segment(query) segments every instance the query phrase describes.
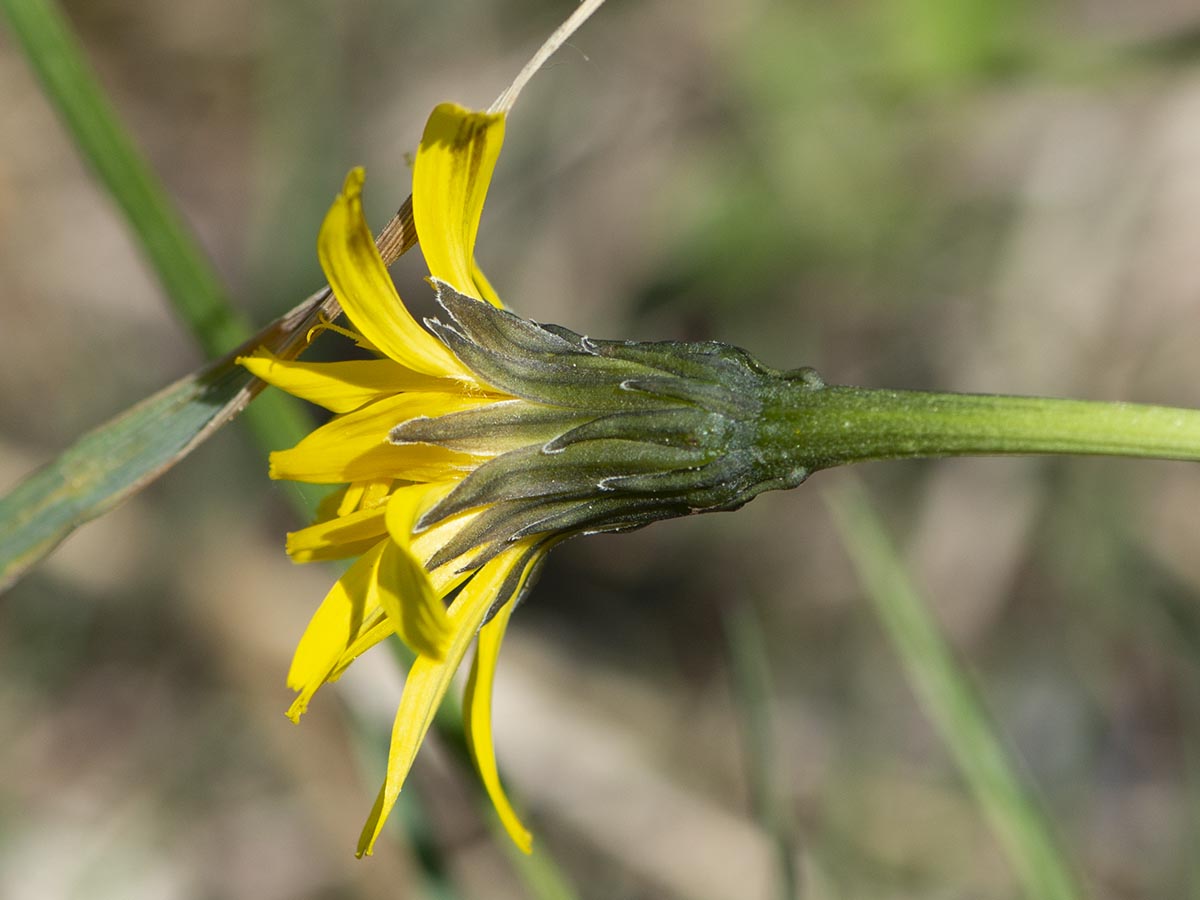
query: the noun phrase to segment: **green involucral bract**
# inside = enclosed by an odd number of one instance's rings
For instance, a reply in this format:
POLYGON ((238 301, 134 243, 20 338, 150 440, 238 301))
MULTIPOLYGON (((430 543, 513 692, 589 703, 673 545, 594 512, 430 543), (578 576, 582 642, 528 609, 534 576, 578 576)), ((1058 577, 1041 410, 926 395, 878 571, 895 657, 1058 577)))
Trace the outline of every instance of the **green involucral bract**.
POLYGON ((764 444, 763 405, 779 390, 810 392, 822 386, 811 369, 789 374, 765 368, 742 350, 719 343, 645 343, 593 340, 557 326, 541 325, 461 294, 443 282, 434 281, 448 321, 429 320, 428 326, 482 382, 516 398, 438 417, 420 417, 397 424, 389 434, 394 444, 424 443, 461 451, 505 451, 479 466, 418 521, 422 529, 472 508, 486 510, 441 548, 430 567, 461 557, 467 569, 483 564, 510 542, 529 537, 630 530, 657 520, 695 513, 738 508, 763 490, 796 486, 808 475, 807 467, 795 463, 795 447, 764 444))

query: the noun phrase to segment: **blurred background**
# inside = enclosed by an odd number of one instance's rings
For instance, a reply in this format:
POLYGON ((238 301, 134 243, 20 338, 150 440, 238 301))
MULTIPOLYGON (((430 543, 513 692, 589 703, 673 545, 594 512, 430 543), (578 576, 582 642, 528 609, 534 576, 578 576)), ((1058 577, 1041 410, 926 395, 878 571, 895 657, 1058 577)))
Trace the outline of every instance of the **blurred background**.
MULTIPOLYGON (((597 337, 723 339, 778 367, 813 365, 831 382, 1200 405, 1200 21, 1195 0, 746 0, 612 0, 530 85, 514 112, 481 230, 478 258, 511 308, 597 337)), ((784 840, 806 897, 1009 898, 1018 892, 1010 867, 915 698, 835 536, 821 493, 845 475, 827 471, 793 493, 765 495, 737 513, 662 524, 631 535, 572 541, 556 553, 510 630, 495 696, 498 758, 540 849, 579 898, 767 898, 780 896, 776 842, 784 840), (774 838, 754 807, 761 782, 781 807, 774 838), (749 719, 768 722, 768 753, 755 753, 749 719)), ((0 600, 0 898, 522 898, 530 881, 488 829, 472 774, 434 739, 423 749, 410 785, 426 812, 363 862, 352 851, 377 789, 401 676, 380 647, 319 696, 300 728, 285 721, 290 650, 337 572, 288 562, 282 535, 299 524, 260 452, 235 424, 119 510, 85 528, 0 600)), ((1183 464, 1076 459, 878 463, 860 468, 917 578, 1053 819, 1065 850, 1095 898, 1200 898, 1200 469, 1183 464)), ((63 5, 119 111, 251 319, 263 324, 323 283, 313 247, 321 218, 350 166, 368 167, 368 217, 378 228, 408 193, 410 159, 429 109, 443 99, 486 107, 573 4, 564 0, 204 0, 67 0, 63 5)), ((0 490, 120 410, 201 363, 106 197, 94 186, 8 34, 0 36, 0 490)), ((402 294, 418 310, 430 299, 416 252, 394 268, 402 294)))

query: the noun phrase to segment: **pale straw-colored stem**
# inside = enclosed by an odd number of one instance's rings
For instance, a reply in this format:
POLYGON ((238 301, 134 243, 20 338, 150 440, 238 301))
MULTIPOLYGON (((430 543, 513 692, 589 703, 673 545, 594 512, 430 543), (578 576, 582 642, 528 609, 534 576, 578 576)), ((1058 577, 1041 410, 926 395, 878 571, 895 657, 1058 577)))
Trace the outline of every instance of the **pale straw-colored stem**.
POLYGON ((523 88, 543 65, 605 1, 603 0, 584 0, 574 12, 555 30, 518 74, 512 83, 504 90, 488 110, 492 113, 506 113, 510 111, 523 88))

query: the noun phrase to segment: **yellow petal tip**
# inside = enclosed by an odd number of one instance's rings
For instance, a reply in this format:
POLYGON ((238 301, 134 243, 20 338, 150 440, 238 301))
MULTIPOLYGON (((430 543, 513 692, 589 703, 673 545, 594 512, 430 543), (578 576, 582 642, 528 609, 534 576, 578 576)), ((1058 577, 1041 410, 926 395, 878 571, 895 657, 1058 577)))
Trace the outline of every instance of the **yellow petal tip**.
POLYGON ((295 690, 301 690, 301 692, 295 699, 285 714, 288 719, 297 725, 301 718, 306 711, 309 702, 314 692, 310 690, 303 690, 299 687, 294 687, 290 684, 288 686, 295 690))
POLYGON ((279 359, 264 348, 258 348, 250 354, 237 357, 234 363, 246 369, 254 376, 265 380, 272 367, 279 359))
POLYGON ((345 178, 342 190, 342 196, 349 200, 358 200, 361 196, 362 191, 365 180, 365 169, 361 166, 356 166, 349 171, 345 178))
POLYGON ((355 852, 356 858, 363 859, 361 858, 373 856, 374 845, 382 827, 382 823, 368 822, 361 835, 355 852))

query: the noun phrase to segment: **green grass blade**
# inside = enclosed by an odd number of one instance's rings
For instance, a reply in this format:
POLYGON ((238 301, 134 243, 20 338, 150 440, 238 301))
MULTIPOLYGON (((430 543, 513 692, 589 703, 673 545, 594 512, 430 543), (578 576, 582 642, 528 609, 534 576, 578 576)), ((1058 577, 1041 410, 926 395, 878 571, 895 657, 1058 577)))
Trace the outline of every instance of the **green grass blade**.
MULTIPOLYGON (((246 406, 263 385, 234 363, 235 351, 166 387, 83 437, 46 466, 30 475, 0 500, 0 592, 8 587, 77 527, 107 511, 163 473, 246 406)), ((284 357, 294 357, 317 314, 338 309, 326 291, 319 292, 246 342, 244 349, 265 345, 284 357)))
POLYGON ((249 336, 249 329, 232 310, 216 275, 157 180, 118 121, 69 26, 53 0, 0 0, 0 8, 6 15, 13 35, 83 157, 122 211, 140 247, 175 306, 210 358, 227 351, 249 336))
POLYGON ((775 744, 772 677, 762 622, 749 603, 741 603, 722 616, 729 656, 731 682, 743 738, 746 776, 753 798, 755 812, 764 831, 771 837, 777 861, 779 878, 778 895, 783 900, 794 900, 801 895, 794 824, 790 815, 784 787, 781 783, 775 744))
MULTIPOLYGON (((18 43, 81 154, 120 209, 137 242, 179 315, 210 358, 217 357, 251 337, 250 329, 234 311, 212 267, 158 181, 122 127, 61 12, 52 0, 0 0, 0 10, 5 14, 18 43)), ((247 421, 258 442, 268 450, 295 444, 312 426, 296 403, 280 395, 268 394, 247 413, 247 421)), ((292 492, 307 506, 315 492, 292 492)))
POLYGON ((1069 865, 1053 839, 1050 823, 1017 772, 1018 767, 994 729, 968 675, 952 653, 861 487, 853 481, 827 498, 843 542, 879 618, 896 649, 914 691, 955 760, 1014 869, 1025 896, 1042 900, 1071 900, 1084 896, 1069 865))
MULTIPOLYGON (((231 310, 214 272, 117 120, 61 13, 51 0, 0 0, 0 10, 85 159, 118 205, 171 300, 208 354, 215 357, 241 343, 247 349, 264 345, 286 359, 296 356, 319 313, 335 318, 341 310, 326 290, 314 295, 254 336, 231 310)), ((233 352, 185 377, 80 439, 58 458, 22 481, 0 503, 0 591, 9 586, 77 527, 105 512, 158 476, 243 409, 263 386, 233 364, 233 352)), ((269 450, 294 445, 311 429, 311 422, 292 399, 273 392, 263 396, 246 411, 246 420, 260 445, 269 450)), ((378 245, 387 264, 416 244, 409 201, 379 234, 378 245)), ((289 484, 288 491, 303 512, 311 509, 324 491, 318 486, 289 484)))

